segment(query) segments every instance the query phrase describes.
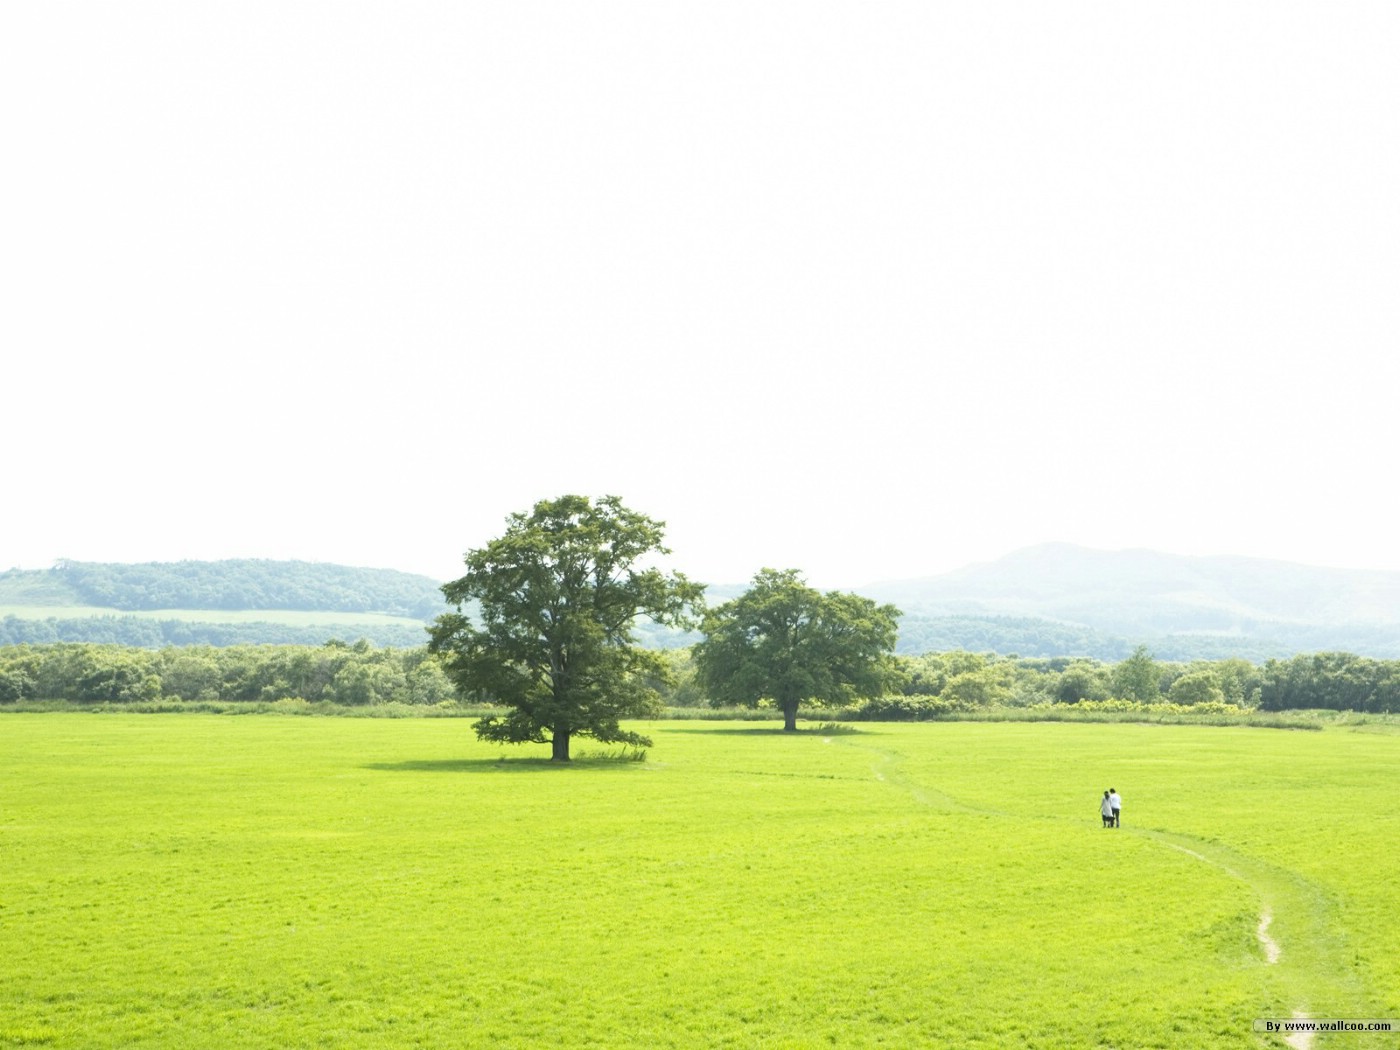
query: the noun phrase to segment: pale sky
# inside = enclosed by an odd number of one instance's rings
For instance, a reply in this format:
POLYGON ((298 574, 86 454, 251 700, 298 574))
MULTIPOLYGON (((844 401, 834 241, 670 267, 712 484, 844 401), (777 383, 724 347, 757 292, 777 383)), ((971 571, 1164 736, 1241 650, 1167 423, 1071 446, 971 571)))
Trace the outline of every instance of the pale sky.
POLYGON ((506 514, 563 493, 610 494, 667 523, 674 566, 703 581, 743 582, 762 566, 797 567, 822 587, 934 574, 1047 540, 1400 570, 1396 475, 1400 374, 1400 3, 1384 2, 607 2, 49 2, 0 5, 0 441, 4 450, 0 569, 76 560, 296 558, 460 576, 462 552, 500 534, 506 514))

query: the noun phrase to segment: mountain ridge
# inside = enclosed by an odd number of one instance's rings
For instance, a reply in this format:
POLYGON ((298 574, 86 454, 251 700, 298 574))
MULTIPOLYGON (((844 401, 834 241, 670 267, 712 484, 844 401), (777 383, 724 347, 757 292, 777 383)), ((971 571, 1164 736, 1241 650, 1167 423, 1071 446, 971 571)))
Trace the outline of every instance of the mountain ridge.
POLYGON ((857 589, 859 593, 898 605, 907 621, 1014 618, 1077 626, 1118 638, 1117 646, 1134 640, 1180 650, 1185 642, 1214 640, 1210 649, 1235 641, 1242 651, 1275 655, 1337 647, 1367 655, 1400 656, 1400 572, 1331 568, 1239 556, 1184 556, 1139 548, 1109 551, 1055 542, 1024 548, 995 561, 978 563, 935 576, 877 582, 857 589))
MULTIPOLYGON (((1109 596, 1118 604, 1207 606, 1255 620, 1339 625, 1349 623, 1400 623, 1400 572, 1320 567, 1291 562, 1235 556, 1186 556, 1139 548, 1112 551, 1057 543, 1019 549, 996 561, 978 563, 935 576, 877 582, 856 590, 886 600, 902 600, 921 608, 961 606, 963 611, 1007 613, 1058 610, 1083 612, 1092 597, 1109 596)), ((1109 625, 1080 615, 1064 618, 1104 626, 1109 625)))

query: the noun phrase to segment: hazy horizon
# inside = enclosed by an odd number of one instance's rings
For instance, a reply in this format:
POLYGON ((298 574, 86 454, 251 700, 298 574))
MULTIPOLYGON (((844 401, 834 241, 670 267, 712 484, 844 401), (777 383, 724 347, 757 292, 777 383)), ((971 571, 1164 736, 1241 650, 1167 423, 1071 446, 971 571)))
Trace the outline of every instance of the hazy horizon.
MULTIPOLYGON (((1356 566, 1335 566, 1281 559, 1259 558, 1248 555, 1216 554, 1184 555, 1152 548, 1138 547, 1111 548, 1086 546, 1065 541, 1048 540, 1018 548, 990 558, 980 559, 933 573, 907 573, 875 579, 833 582, 808 579, 821 587, 850 588, 856 589, 890 583, 911 582, 996 563, 1029 553, 1060 547, 1096 554, 1130 554, 1163 555, 1188 559, 1265 561, 1302 568, 1367 572, 1400 572, 1356 566)), ((232 556, 228 558, 184 558, 180 559, 158 558, 136 562, 119 562, 115 564, 175 563, 182 561, 206 561, 210 562, 248 560, 284 561, 346 566, 350 568, 397 571, 425 576, 445 582, 462 574, 461 565, 448 575, 440 575, 395 565, 355 565, 316 557, 280 558, 263 558, 256 556, 232 556)), ((697 576, 673 557, 667 560, 668 568, 677 569, 691 578, 708 585, 725 587, 746 584, 750 579, 705 579, 697 576)), ((100 559, 63 558, 44 565, 10 566, 6 569, 31 570, 48 570, 60 561, 95 562, 100 559)))

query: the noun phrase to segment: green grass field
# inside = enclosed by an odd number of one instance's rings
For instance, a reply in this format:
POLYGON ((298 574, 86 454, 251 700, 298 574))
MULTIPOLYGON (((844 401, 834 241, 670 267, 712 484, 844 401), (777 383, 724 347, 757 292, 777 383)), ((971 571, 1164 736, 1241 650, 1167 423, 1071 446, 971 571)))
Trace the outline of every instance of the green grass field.
MULTIPOLYGON (((648 762, 613 762, 597 747, 567 768, 477 743, 464 720, 18 714, 0 717, 0 1045, 85 1048, 482 1047, 1281 1047, 1251 1028, 1255 1017, 1400 1017, 1400 891, 1392 875, 1400 839, 1400 737, 1391 733, 1129 725, 938 723, 785 734, 743 723, 654 722, 648 762), (1125 796, 1123 829, 1101 829, 1096 799, 1110 785, 1125 796), (1271 964, 1257 930, 1265 912, 1282 955, 1271 964)), ((1313 1047, 1396 1047, 1397 1036, 1320 1036, 1313 1047)))

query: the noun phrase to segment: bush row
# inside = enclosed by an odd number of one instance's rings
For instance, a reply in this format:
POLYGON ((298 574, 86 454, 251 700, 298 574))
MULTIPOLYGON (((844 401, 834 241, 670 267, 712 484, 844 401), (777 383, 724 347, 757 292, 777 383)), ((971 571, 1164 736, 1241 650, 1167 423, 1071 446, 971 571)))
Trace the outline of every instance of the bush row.
POLYGON ((322 646, 167 647, 158 651, 85 643, 0 648, 0 703, 51 700, 88 704, 132 704, 180 701, 206 702, 271 703, 282 701, 325 702, 348 706, 388 704, 433 705, 456 699, 455 691, 437 659, 424 649, 378 649, 363 641, 351 645, 335 641, 322 646))

